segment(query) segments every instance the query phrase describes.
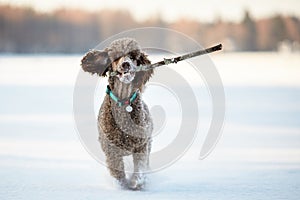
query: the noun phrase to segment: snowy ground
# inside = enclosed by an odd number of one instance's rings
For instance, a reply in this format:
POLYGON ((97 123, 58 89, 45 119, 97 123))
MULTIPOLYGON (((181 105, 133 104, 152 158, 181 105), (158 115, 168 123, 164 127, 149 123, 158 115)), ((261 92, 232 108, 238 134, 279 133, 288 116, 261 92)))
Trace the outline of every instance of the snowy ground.
MULTIPOLYGON (((212 154, 203 160, 197 160, 203 141, 203 132, 201 132, 188 152, 175 164, 158 172, 150 174, 147 188, 143 191, 134 192, 121 190, 110 177, 105 167, 93 159, 83 147, 75 130, 72 112, 73 85, 77 74, 80 57, 76 56, 0 56, 0 165, 0 199, 6 200, 13 199, 151 199, 298 199, 300 195, 300 64, 299 55, 278 55, 274 53, 264 53, 262 54, 222 54, 212 57, 224 82, 226 97, 226 120, 222 137, 212 154)), ((206 126, 207 102, 202 103, 203 130, 206 126)), ((160 134, 171 134, 166 131, 160 134)))

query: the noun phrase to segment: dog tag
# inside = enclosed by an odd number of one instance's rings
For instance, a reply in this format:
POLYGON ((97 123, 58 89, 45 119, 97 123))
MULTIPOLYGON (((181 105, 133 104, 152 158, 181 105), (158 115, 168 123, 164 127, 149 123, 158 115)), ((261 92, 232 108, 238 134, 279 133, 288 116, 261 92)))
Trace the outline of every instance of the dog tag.
POLYGON ((126 110, 127 112, 131 112, 133 110, 132 106, 128 105, 127 107, 126 105, 126 110))

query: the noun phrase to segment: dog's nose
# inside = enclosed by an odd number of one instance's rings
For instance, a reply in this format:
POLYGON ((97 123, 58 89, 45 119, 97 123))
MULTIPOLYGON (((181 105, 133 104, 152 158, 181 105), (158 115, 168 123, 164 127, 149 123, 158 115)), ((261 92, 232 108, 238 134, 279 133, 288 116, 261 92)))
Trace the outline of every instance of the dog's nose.
POLYGON ((130 63, 128 62, 123 62, 121 66, 122 71, 126 72, 129 71, 130 67, 130 63))

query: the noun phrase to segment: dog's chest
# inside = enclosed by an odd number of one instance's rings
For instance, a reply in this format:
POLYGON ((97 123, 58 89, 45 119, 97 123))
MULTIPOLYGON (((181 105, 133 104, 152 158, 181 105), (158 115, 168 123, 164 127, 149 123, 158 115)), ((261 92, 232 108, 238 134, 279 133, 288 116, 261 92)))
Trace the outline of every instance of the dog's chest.
POLYGON ((117 107, 111 106, 111 101, 104 101, 99 114, 98 122, 100 133, 100 138, 105 138, 109 140, 111 144, 113 144, 119 147, 128 151, 131 151, 141 144, 145 144, 151 134, 152 126, 152 121, 150 120, 150 116, 147 116, 148 112, 144 112, 142 108, 141 102, 137 101, 133 106, 133 111, 130 113, 126 112, 124 107, 117 107))
MULTIPOLYGON (((117 130, 121 131, 125 133, 129 133, 127 132, 133 133, 136 131, 136 127, 139 126, 144 126, 144 125, 147 121, 147 116, 148 112, 144 112, 143 105, 140 99, 138 97, 133 104, 131 104, 132 108, 133 108, 132 112, 127 112, 126 110, 126 106, 117 106, 115 102, 111 101, 108 96, 106 96, 100 110, 98 118, 98 122, 102 130, 107 133, 112 133, 116 131, 117 130)), ((144 133, 139 133, 142 134, 144 133)))

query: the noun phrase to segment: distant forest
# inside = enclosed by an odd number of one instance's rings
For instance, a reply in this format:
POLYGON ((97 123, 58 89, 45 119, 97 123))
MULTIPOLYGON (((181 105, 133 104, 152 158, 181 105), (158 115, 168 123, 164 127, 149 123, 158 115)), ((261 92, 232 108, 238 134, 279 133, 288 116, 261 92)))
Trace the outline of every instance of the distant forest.
MULTIPOLYGON (((67 10, 63 9, 54 11, 50 13, 41 13, 29 8, 13 7, 5 5, 0 5, 0 53, 82 53, 95 46, 108 37, 125 30, 135 28, 153 26, 174 29, 188 35, 197 41, 203 46, 207 46, 221 42, 226 45, 226 50, 231 51, 275 51, 282 42, 289 44, 294 47, 299 49, 300 39, 300 21, 297 17, 276 15, 268 18, 254 20, 249 12, 245 11, 243 20, 239 23, 225 22, 220 18, 213 23, 202 23, 198 21, 187 19, 182 19, 172 23, 166 23, 159 18, 151 19, 141 22, 135 21, 129 13, 125 11, 111 10, 104 10, 97 12, 90 12, 79 10, 67 10)), ((169 36, 159 36, 155 41, 159 42, 169 36)), ((165 44, 167 49, 168 44, 165 44)))

